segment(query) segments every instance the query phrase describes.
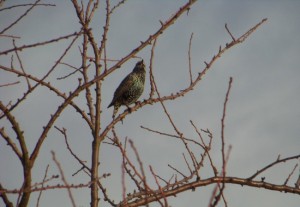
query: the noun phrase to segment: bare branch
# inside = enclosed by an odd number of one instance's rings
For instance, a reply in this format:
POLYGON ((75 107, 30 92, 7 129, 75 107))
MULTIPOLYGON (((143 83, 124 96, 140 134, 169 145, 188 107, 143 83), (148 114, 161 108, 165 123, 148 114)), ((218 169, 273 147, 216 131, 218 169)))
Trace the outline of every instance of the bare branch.
POLYGON ((19 150, 15 143, 12 140, 6 133, 3 127, 0 129, 0 133, 3 138, 7 143, 13 150, 20 160, 22 160, 22 154, 19 150))
POLYGON ((295 159, 299 159, 300 158, 300 154, 298 155, 289 157, 282 159, 278 159, 275 161, 271 163, 263 168, 259 170, 254 174, 248 178, 246 179, 251 180, 252 180, 260 174, 270 168, 280 163, 295 159))
MULTIPOLYGON (((31 86, 28 78, 24 68, 23 65, 22 61, 18 53, 18 50, 15 50, 16 55, 21 69, 22 69, 22 71, 25 75, 26 83, 27 81, 28 90, 32 89, 31 88, 31 86)), ((13 45, 16 49, 17 48, 15 42, 15 40, 13 40, 13 45)))
MULTIPOLYGON (((57 159, 56 159, 54 151, 51 151, 53 161, 54 161, 58 168, 60 173, 61 177, 62 180, 65 185, 65 186, 69 186, 69 185, 66 179, 62 168, 61 165, 57 159)), ((76 206, 72 193, 70 188, 66 188, 68 192, 69 197, 71 201, 73 207, 77 207, 76 206)))
POLYGON ((154 52, 155 48, 157 40, 158 39, 155 39, 152 46, 151 51, 150 64, 149 68, 150 68, 149 76, 150 82, 150 88, 151 88, 149 96, 151 98, 153 97, 155 90, 154 81, 153 83, 154 79, 153 72, 153 68, 154 52))
MULTIPOLYGON (((44 187, 44 183, 47 177, 48 170, 49 168, 49 163, 46 168, 43 180, 42 187, 44 187)), ((43 191, 41 190, 39 193, 37 201, 37 205, 35 206, 39 207, 39 204, 41 196, 43 191)))
POLYGON ((228 100, 231 87, 232 83, 232 77, 230 77, 228 88, 225 99, 223 107, 223 113, 221 121, 221 136, 222 148, 221 152, 222 150, 222 170, 224 174, 223 175, 225 178, 225 162, 226 164, 225 155, 225 151, 224 153, 225 147, 225 138, 224 134, 225 126, 225 120, 227 105, 228 100))
POLYGON ((35 0, 37 1, 33 4, 32 5, 29 9, 28 8, 24 14, 23 14, 15 21, 7 27, 3 29, 0 33, 1 34, 2 34, 6 31, 13 27, 15 25, 29 13, 38 3, 38 2, 42 0, 35 0))
POLYGON ((42 42, 36 43, 29 45, 24 45, 20 47, 10 49, 0 52, 0 55, 7 55, 8 53, 15 52, 15 50, 16 50, 20 51, 25 49, 32 48, 39 46, 44 46, 44 45, 60 41, 60 40, 67 39, 74 36, 78 36, 82 34, 83 32, 81 31, 79 32, 75 32, 71 34, 63 36, 53 39, 42 42))
POLYGON ((296 164, 291 172, 285 181, 283 185, 287 185, 288 182, 291 177, 294 173, 298 166, 298 164, 296 164))
MULTIPOLYGON (((271 184, 271 183, 264 182, 260 181, 256 181, 245 179, 233 177, 214 177, 210 178, 196 181, 178 186, 174 188, 164 191, 164 196, 167 197, 174 196, 179 193, 182 192, 197 188, 198 187, 210 185, 216 183, 228 183, 240 185, 245 186, 243 185, 258 188, 262 188, 275 191, 290 193, 296 194, 300 195, 300 189, 295 188, 287 186, 271 184)), ((145 198, 141 198, 133 201, 127 204, 128 207, 135 207, 145 205, 146 200, 145 198)), ((147 202, 151 202, 157 200, 157 198, 163 198, 163 196, 160 192, 159 190, 154 192, 156 197, 152 196, 148 196, 147 198, 147 202)))
POLYGON ((65 128, 61 129, 56 126, 53 127, 58 130, 64 137, 67 148, 73 157, 82 165, 82 169, 87 169, 90 173, 90 168, 86 165, 84 161, 83 161, 74 153, 69 144, 68 141, 66 130, 65 128))
POLYGON ((231 37, 233 41, 237 41, 236 40, 230 31, 227 26, 227 22, 225 25, 226 32, 227 31, 231 37))
POLYGON ((6 194, 6 192, 2 185, 1 184, 0 182, 0 193, 1 191, 0 196, 1 197, 3 201, 6 206, 7 207, 13 207, 13 203, 9 200, 6 194))
POLYGON ((20 83, 20 81, 16 81, 16 82, 9 83, 0 85, 0 87, 4 87, 18 84, 20 83))
POLYGON ((122 0, 116 4, 110 11, 110 13, 111 15, 114 11, 116 9, 126 2, 126 0, 122 0))
POLYGON ((0 12, 6 10, 8 10, 19 7, 34 6, 56 6, 55 4, 51 4, 39 3, 32 4, 28 3, 30 4, 23 4, 15 5, 8 7, 2 8, 1 7, 0 12))
POLYGON ((157 176, 154 172, 151 165, 149 167, 152 174, 158 187, 163 199, 164 199, 164 203, 165 205, 163 206, 168 207, 169 206, 167 200, 168 199, 164 196, 164 192, 159 183, 157 179, 157 176))
POLYGON ((191 86, 193 82, 192 76, 192 72, 191 69, 192 71, 191 58, 191 50, 192 42, 193 34, 192 32, 189 43, 188 55, 189 69, 190 83, 191 86))

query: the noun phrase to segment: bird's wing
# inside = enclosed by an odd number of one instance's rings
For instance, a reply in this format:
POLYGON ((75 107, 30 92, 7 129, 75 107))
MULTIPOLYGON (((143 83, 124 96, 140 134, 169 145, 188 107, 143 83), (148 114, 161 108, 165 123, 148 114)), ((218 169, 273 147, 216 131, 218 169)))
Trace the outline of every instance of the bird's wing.
POLYGON ((112 102, 113 102, 119 98, 120 97, 124 95, 133 84, 134 82, 134 76, 131 74, 130 74, 126 76, 120 84, 116 90, 114 94, 114 97, 112 102))

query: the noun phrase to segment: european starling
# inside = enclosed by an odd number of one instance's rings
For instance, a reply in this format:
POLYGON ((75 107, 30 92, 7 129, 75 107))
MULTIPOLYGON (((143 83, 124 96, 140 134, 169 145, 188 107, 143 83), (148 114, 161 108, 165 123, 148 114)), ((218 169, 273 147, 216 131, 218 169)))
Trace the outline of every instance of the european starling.
POLYGON ((142 94, 144 89, 145 77, 146 74, 145 67, 143 60, 142 60, 137 63, 132 72, 125 77, 118 87, 114 93, 114 95, 113 99, 109 105, 108 108, 112 106, 114 106, 113 119, 118 110, 121 105, 125 105, 129 108, 129 104, 135 103, 142 94))

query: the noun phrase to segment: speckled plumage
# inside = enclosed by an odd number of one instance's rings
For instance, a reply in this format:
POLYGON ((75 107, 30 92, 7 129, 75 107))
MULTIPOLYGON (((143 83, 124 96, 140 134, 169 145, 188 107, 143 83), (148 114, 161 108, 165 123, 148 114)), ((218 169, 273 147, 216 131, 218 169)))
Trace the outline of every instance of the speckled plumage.
POLYGON ((125 77, 116 90, 114 94, 113 100, 111 102, 108 107, 114 106, 114 107, 113 118, 121 105, 125 105, 128 107, 130 104, 135 103, 142 94, 144 89, 145 77, 146 74, 145 67, 143 60, 138 62, 132 72, 125 77))

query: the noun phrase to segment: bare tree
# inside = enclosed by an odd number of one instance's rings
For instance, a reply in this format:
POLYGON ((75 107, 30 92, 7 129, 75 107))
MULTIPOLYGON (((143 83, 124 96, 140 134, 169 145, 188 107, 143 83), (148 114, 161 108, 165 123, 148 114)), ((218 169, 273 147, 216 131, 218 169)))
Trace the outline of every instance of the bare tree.
MULTIPOLYGON (((9 93, 11 87, 17 87, 23 93, 11 99, 1 99, 0 104, 1 130, 2 143, 6 143, 12 155, 20 160, 14 164, 20 166, 23 172, 22 185, 15 189, 5 186, 0 179, 0 195, 3 203, 7 206, 28 206, 34 192, 37 196, 36 206, 39 206, 41 196, 52 190, 60 191, 66 189, 72 206, 79 205, 73 193, 73 189, 90 190, 90 206, 144 206, 156 202, 161 206, 171 206, 168 202, 169 197, 177 195, 187 191, 215 184, 214 189, 208 202, 208 206, 216 206, 222 201, 226 207, 227 203, 224 191, 229 184, 235 184, 300 195, 299 185, 295 182, 295 186, 288 185, 290 179, 297 172, 298 164, 294 166, 283 185, 267 182, 264 177, 258 178, 266 171, 276 165, 300 158, 300 154, 283 158, 279 157, 248 177, 232 177, 227 172, 227 163, 230 158, 231 145, 226 145, 225 132, 226 110, 233 81, 230 77, 227 92, 224 96, 223 112, 221 119, 221 138, 215 137, 209 129, 201 129, 193 120, 189 123, 198 137, 190 137, 177 126, 168 108, 166 101, 175 101, 192 91, 224 53, 230 49, 242 43, 268 19, 263 19, 239 36, 234 36, 225 23, 224 32, 228 33, 231 41, 220 47, 210 60, 206 61, 204 68, 192 67, 191 52, 193 33, 188 44, 188 59, 187 72, 189 79, 186 87, 166 95, 161 94, 154 74, 155 50, 161 36, 181 17, 188 14, 197 0, 189 0, 179 8, 166 20, 160 20, 160 27, 155 31, 151 33, 136 46, 128 51, 120 59, 107 54, 109 49, 107 42, 110 37, 111 18, 128 2, 121 0, 114 4, 109 0, 103 1, 95 0, 83 1, 71 0, 76 16, 75 22, 79 22, 79 29, 53 38, 28 44, 22 44, 22 36, 17 36, 9 32, 16 26, 22 24, 23 20, 35 10, 49 9, 56 6, 36 0, 35 2, 15 5, 5 7, 7 2, 1 1, 0 12, 12 12, 20 7, 26 9, 16 20, 12 20, 8 26, 1 28, 0 37, 12 41, 10 48, 1 48, 0 55, 11 65, 0 63, 0 68, 4 77, 9 77, 6 82, 0 83, 2 91, 9 93), (183 148, 182 159, 186 165, 186 169, 180 169, 170 164, 168 166, 173 172, 168 178, 162 177, 152 165, 147 166, 141 156, 142 150, 125 134, 120 134, 115 127, 119 124, 126 126, 126 118, 143 109, 150 104, 162 108, 167 120, 172 126, 174 133, 170 133, 141 126, 145 132, 150 132, 157 136, 163 136, 178 140, 178 145, 183 148), (150 91, 145 100, 141 100, 119 112, 113 119, 102 114, 107 107, 103 102, 105 91, 103 85, 110 75, 119 70, 129 61, 136 58, 140 59, 140 52, 150 50, 149 56, 142 56, 145 60, 149 61, 148 80, 150 91), (14 115, 18 109, 25 110, 34 110, 34 106, 26 104, 40 89, 60 99, 46 99, 54 108, 47 110, 48 116, 42 118, 46 123, 41 131, 36 128, 36 139, 28 136, 26 124, 14 115), (72 169, 73 173, 67 172, 57 155, 57 150, 52 151, 50 167, 57 168, 57 174, 49 175, 49 163, 44 170, 44 175, 42 179, 34 177, 33 170, 44 167, 37 160, 50 150, 44 151, 46 141, 52 137, 51 131, 55 132, 56 136, 63 137, 66 151, 80 167, 72 169), (80 153, 76 151, 70 143, 70 137, 64 123, 58 120, 71 120, 73 116, 68 117, 70 113, 64 113, 70 108, 75 109, 77 117, 81 123, 89 128, 89 132, 80 138, 91 141, 89 160, 82 159, 80 153), (64 46, 63 50, 48 68, 40 68, 39 76, 25 63, 23 57, 31 53, 31 49, 46 48, 53 44, 60 44, 64 46), (112 188, 109 184, 111 177, 111 172, 104 172, 101 165, 111 161, 101 157, 102 145, 119 150, 120 170, 119 175, 121 179, 120 187, 122 194, 119 201, 114 197, 112 188), (221 142, 221 152, 219 157, 221 165, 216 164, 216 160, 212 155, 212 142, 221 142), (93 24, 100 16, 104 21, 101 36, 93 24), (88 179, 79 183, 70 181, 82 174, 87 175, 88 179), (62 67, 68 68, 73 71, 63 75, 57 70, 62 67), (77 57, 76 63, 65 60, 70 54, 77 57), (203 170, 210 172, 210 176, 200 176, 203 170), (196 68, 199 73, 193 75, 196 68)), ((32 117, 26 117, 26 121, 30 122, 32 117)))

